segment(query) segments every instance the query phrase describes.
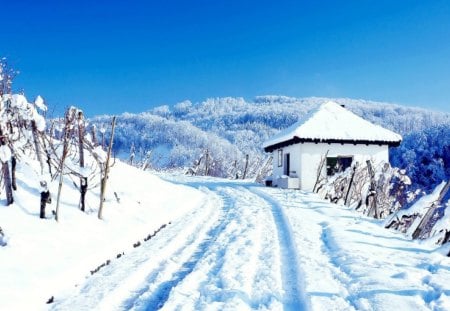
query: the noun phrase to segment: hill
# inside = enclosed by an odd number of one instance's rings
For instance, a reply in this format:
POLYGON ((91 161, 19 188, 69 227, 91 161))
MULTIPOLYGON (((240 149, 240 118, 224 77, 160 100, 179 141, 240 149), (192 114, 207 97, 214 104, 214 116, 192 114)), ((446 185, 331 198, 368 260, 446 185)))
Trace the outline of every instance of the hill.
MULTIPOLYGON (((186 101, 170 106, 161 106, 139 114, 123 113, 118 119, 115 149, 121 158, 129 158, 131 149, 135 154, 136 161, 143 161, 151 151, 149 159, 153 168, 159 169, 195 167, 194 163, 198 163, 207 149, 212 167, 210 175, 224 177, 242 176, 245 166, 245 155, 249 154, 249 167, 247 176, 256 177, 268 156, 262 149, 261 144, 272 135, 296 122, 299 118, 325 101, 332 100, 342 105, 363 118, 404 135, 404 142, 401 148, 391 151, 391 162, 408 170, 418 187, 433 187, 444 177, 450 177, 449 165, 445 150, 449 145, 448 141, 450 124, 450 114, 429 110, 379 102, 341 98, 296 98, 281 96, 260 96, 251 101, 247 101, 242 98, 216 98, 197 103, 186 101), (435 131, 442 131, 441 142, 426 138, 421 149, 410 152, 414 147, 414 141, 418 135, 435 137, 435 131), (433 161, 424 161, 430 149, 434 149, 433 161), (428 171, 427 178, 431 178, 432 182, 425 182, 421 175, 423 171, 428 171)), ((100 128, 108 128, 111 117, 105 115, 92 118, 91 122, 100 128)))

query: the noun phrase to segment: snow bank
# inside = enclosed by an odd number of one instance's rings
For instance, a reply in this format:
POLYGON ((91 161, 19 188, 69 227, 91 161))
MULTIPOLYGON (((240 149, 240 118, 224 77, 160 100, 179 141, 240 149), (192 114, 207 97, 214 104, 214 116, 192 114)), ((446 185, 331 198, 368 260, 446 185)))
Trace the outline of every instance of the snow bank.
MULTIPOLYGON (((38 171, 38 162, 25 160, 18 163, 18 190, 14 193, 15 203, 10 206, 0 206, 0 225, 4 232, 7 245, 0 248, 0 273, 2 280, 0 287, 0 310, 44 309, 46 301, 56 293, 70 293, 76 284, 81 282, 90 275, 90 271, 108 259, 116 258, 116 254, 130 251, 137 240, 141 240, 162 225, 173 221, 199 205, 203 199, 203 193, 184 186, 170 184, 147 172, 144 172, 117 161, 111 170, 103 214, 104 220, 98 220, 99 191, 98 187, 88 192, 86 199, 86 213, 79 211, 79 193, 74 187, 72 180, 66 178, 62 193, 59 224, 51 216, 51 210, 55 208, 55 203, 47 206, 46 212, 48 219, 39 219, 39 176, 33 172, 38 171)), ((48 187, 55 198, 57 190, 57 182, 51 182, 48 187)), ((5 195, 3 191, 1 197, 3 202, 5 195)))

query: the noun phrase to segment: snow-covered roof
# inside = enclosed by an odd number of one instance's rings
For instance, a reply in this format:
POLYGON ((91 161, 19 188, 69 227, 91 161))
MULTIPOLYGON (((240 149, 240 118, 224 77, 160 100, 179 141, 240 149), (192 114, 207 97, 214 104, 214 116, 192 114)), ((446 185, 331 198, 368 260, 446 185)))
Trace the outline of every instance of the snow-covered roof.
POLYGON ((302 118, 296 123, 284 130, 283 130, 263 144, 263 148, 267 152, 295 143, 306 142, 343 143, 378 144, 398 145, 402 139, 401 135, 377 125, 371 123, 358 116, 336 103, 331 101, 323 104, 302 118))

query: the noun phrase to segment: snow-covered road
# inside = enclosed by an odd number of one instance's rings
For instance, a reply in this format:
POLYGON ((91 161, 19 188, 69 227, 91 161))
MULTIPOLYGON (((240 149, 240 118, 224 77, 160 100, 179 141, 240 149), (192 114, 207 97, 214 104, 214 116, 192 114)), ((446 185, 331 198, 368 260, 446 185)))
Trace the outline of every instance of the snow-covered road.
POLYGON ((56 310, 67 309, 88 310, 214 310, 355 310, 441 310, 449 308, 450 285, 450 263, 448 259, 430 252, 428 248, 404 239, 401 235, 384 230, 374 221, 360 217, 352 211, 324 202, 313 195, 302 192, 265 188, 248 183, 196 178, 186 178, 178 182, 192 186, 207 194, 203 203, 166 227, 150 240, 100 270, 75 289, 71 296, 56 300, 50 307, 56 310))

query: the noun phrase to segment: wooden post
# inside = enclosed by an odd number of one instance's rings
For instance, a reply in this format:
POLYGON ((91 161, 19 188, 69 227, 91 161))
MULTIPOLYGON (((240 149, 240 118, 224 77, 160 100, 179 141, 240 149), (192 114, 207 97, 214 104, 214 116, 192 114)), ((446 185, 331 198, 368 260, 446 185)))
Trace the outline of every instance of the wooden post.
POLYGON ((449 191, 450 187, 450 180, 449 180, 441 191, 437 200, 434 202, 432 204, 424 215, 420 222, 418 226, 413 233, 412 236, 413 240, 421 237, 423 230, 434 214, 436 208, 440 206, 441 202, 448 191, 449 191))
POLYGON ((370 184, 369 193, 367 196, 366 201, 366 205, 369 207, 367 215, 370 216, 373 211, 374 218, 378 219, 378 214, 376 200, 376 191, 375 174, 370 160, 366 161, 370 179, 370 184))
POLYGON ((349 195, 351 191, 351 189, 353 182, 357 167, 357 163, 356 163, 353 168, 353 171, 351 177, 346 194, 344 202, 344 205, 347 206, 349 205, 349 200, 348 202, 349 195))
POLYGON ((108 149, 106 161, 105 166, 104 176, 102 180, 101 187, 100 200, 100 204, 98 214, 98 218, 102 220, 102 215, 104 199, 105 197, 106 183, 108 178, 109 170, 109 165, 111 154, 113 144, 115 125, 116 121, 116 117, 114 116, 112 120, 111 136, 108 149))

